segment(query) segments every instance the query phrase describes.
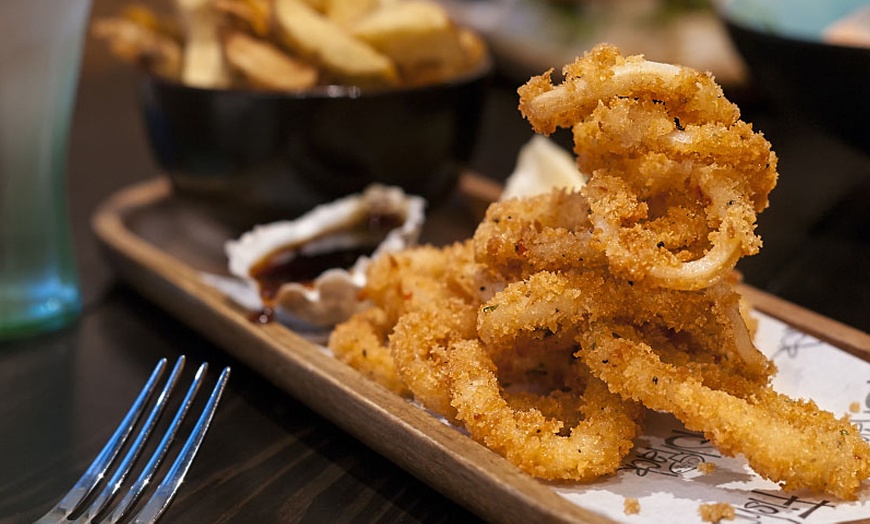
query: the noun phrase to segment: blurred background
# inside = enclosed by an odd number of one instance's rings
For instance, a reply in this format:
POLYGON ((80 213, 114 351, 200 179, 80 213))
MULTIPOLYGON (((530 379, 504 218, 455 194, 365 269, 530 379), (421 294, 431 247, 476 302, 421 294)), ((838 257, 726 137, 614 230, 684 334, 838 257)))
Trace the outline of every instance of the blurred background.
MULTIPOLYGON (((853 141, 836 133, 775 92, 755 72, 737 46, 722 15, 725 4, 698 0, 559 0, 440 0, 458 22, 480 31, 492 49, 496 66, 483 111, 483 122, 468 168, 496 180, 504 180, 514 168, 517 153, 533 134, 517 110, 516 88, 533 74, 560 67, 599 41, 611 41, 631 53, 645 53, 649 59, 675 62, 711 71, 724 87, 727 96, 740 105, 744 119, 766 135, 780 158, 780 183, 771 196, 772 207, 761 215, 759 230, 765 243, 761 254, 741 261, 740 267, 749 283, 803 306, 866 331, 870 329, 870 278, 866 267, 870 256, 870 155, 853 141)), ((93 243, 87 220, 101 199, 134 182, 152 178, 160 172, 146 139, 136 89, 137 73, 111 56, 104 43, 88 38, 70 148, 70 187, 78 242, 93 243), (112 176, 92 176, 95 169, 112 176)), ((850 70, 869 72, 866 49, 852 54, 822 81, 830 85, 845 83, 850 70)), ((786 61, 804 71, 814 71, 818 66, 802 60, 807 54, 775 55, 775 44, 762 42, 755 48, 774 61, 786 61)), ((829 105, 849 103, 853 113, 867 109, 869 103, 858 83, 848 100, 830 98, 821 104, 822 113, 829 105)), ((118 14, 119 2, 94 0, 93 17, 118 14)), ((92 268, 105 266, 96 249, 80 249, 86 258, 81 264, 92 268)), ((571 137, 559 132, 553 139, 570 148, 571 137)), ((764 21, 761 27, 776 27, 756 11, 748 19, 764 21)), ((148 3, 158 10, 168 2, 162 0, 148 3)), ((107 271, 82 271, 111 278, 107 271)), ((808 90, 812 81, 793 87, 808 90)), ((86 292, 100 287, 84 285, 86 292)), ((833 6, 834 2, 815 3, 833 6)))

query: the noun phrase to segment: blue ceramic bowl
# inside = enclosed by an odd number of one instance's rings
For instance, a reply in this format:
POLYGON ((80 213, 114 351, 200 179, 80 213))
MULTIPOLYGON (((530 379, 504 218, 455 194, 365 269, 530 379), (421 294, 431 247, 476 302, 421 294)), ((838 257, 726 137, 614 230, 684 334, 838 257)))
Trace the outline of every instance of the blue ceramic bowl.
POLYGON ((736 46, 748 65, 752 81, 764 95, 785 111, 817 123, 832 134, 870 154, 870 135, 867 124, 870 118, 870 48, 853 47, 828 43, 823 39, 823 32, 829 25, 870 2, 866 0, 723 0, 716 5, 736 46))

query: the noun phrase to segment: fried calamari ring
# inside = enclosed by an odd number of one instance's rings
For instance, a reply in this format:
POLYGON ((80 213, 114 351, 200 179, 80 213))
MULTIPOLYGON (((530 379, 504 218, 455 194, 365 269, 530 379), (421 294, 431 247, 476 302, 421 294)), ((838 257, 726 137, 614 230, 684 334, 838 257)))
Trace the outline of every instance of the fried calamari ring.
POLYGON ((755 348, 740 312, 740 296, 724 282, 702 291, 690 292, 656 288, 646 284, 620 280, 602 271, 545 272, 541 271, 524 280, 512 283, 478 309, 477 334, 491 352, 511 351, 517 341, 540 340, 552 338, 576 337, 590 325, 603 319, 629 319, 637 325, 650 324, 665 324, 672 332, 690 335, 694 347, 698 349, 712 368, 726 370, 756 384, 766 384, 775 368, 769 360, 755 348))
MULTIPOLYGON (((522 470, 536 477, 553 480, 589 481, 614 472, 630 449, 638 430, 639 407, 610 393, 602 382, 590 377, 582 391, 573 391, 573 402, 569 400, 569 406, 576 404, 580 421, 568 429, 562 419, 546 417, 537 407, 533 397, 526 396, 520 409, 510 406, 497 380, 497 371, 494 363, 478 340, 458 341, 450 346, 447 367, 451 385, 452 401, 459 420, 474 438, 505 457, 522 470)), ((546 411, 557 411, 561 408, 552 405, 553 398, 543 397, 540 401, 546 411)), ((575 361, 575 376, 583 373, 575 361)), ((557 398, 565 397, 564 392, 553 394, 557 398)))
POLYGON ((817 408, 812 402, 789 399, 770 388, 774 365, 754 347, 746 321, 745 304, 734 290, 733 268, 739 258, 761 248, 755 229, 756 214, 768 206, 768 193, 776 183, 776 158, 765 139, 744 122, 709 74, 621 55, 612 46, 600 46, 565 69, 566 81, 554 87, 547 74, 534 78, 520 90, 522 111, 538 132, 551 133, 558 127, 572 127, 579 167, 592 177, 579 193, 563 191, 494 203, 471 240, 442 248, 424 247, 382 256, 372 263, 363 296, 376 306, 337 328, 332 340, 337 355, 379 381, 398 381, 424 406, 465 427, 470 435, 530 474, 544 479, 586 481, 615 471, 638 433, 642 406, 675 414, 689 429, 701 431, 726 455, 743 454, 758 473, 790 490, 806 488, 852 499, 863 479, 870 477, 870 448, 851 424, 817 408))
POLYGON ((446 249, 441 249, 431 246, 420 246, 415 248, 395 253, 386 253, 374 259, 367 271, 367 282, 362 293, 363 297, 383 309, 388 316, 388 322, 394 325, 404 313, 417 307, 443 298, 452 294, 447 283, 450 257, 446 249))
POLYGON ((767 196, 776 181, 776 158, 767 141, 739 119, 738 108, 726 100, 712 77, 687 68, 645 61, 639 56, 624 58, 613 46, 601 45, 565 68, 565 82, 554 87, 548 73, 532 79, 519 89, 521 110, 537 132, 551 134, 557 126, 573 128, 579 169, 592 175, 583 191, 590 199, 589 218, 595 228, 593 236, 609 259, 611 272, 636 280, 647 278, 664 287, 688 290, 701 289, 726 277, 741 256, 757 253, 760 241, 754 233, 756 214, 768 205, 767 196), (687 231, 695 231, 695 237, 676 242, 672 228, 657 224, 665 210, 682 206, 687 231), (618 178, 625 182, 617 187, 614 182, 618 178))
POLYGON ((389 346, 388 337, 402 315, 418 306, 442 299, 451 294, 443 279, 449 257, 444 250, 428 246, 421 247, 397 253, 386 253, 374 259, 367 271, 367 284, 360 297, 373 302, 373 307, 355 315, 345 322, 337 325, 330 337, 328 345, 338 359, 355 367, 367 376, 396 392, 407 395, 410 391, 404 379, 399 375, 396 363, 389 346))
POLYGON ((838 420, 811 402, 794 400, 774 392, 767 380, 773 366, 758 352, 741 349, 742 344, 751 343, 741 315, 739 298, 725 282, 699 293, 652 288, 615 279, 595 272, 554 273, 540 272, 524 281, 513 283, 482 306, 478 315, 478 334, 487 347, 505 349, 530 333, 572 333, 581 347, 575 354, 613 392, 653 410, 671 412, 691 430, 701 431, 726 455, 744 454, 753 470, 791 490, 804 488, 853 499, 861 481, 870 475, 870 448, 846 419, 838 420))
MULTIPOLYGON (((471 243, 467 242, 439 250, 425 247, 388 255, 375 265, 374 277, 366 291, 367 297, 395 312, 396 320, 388 336, 386 345, 399 379, 423 406, 453 421, 460 421, 474 437, 490 446, 519 467, 539 477, 554 479, 587 480, 615 471, 638 431, 637 419, 640 408, 607 392, 604 386, 585 371, 579 375, 574 368, 586 368, 571 357, 577 343, 571 338, 555 339, 516 348, 510 355, 500 354, 498 373, 488 377, 493 389, 478 389, 479 384, 467 382, 468 370, 481 363, 494 369, 496 364, 480 345, 476 347, 484 353, 467 353, 471 346, 478 344, 476 325, 479 304, 504 286, 491 280, 491 274, 475 261, 471 243), (473 421, 459 420, 458 406, 466 413, 482 409, 462 403, 472 389, 478 394, 491 392, 500 410, 492 416, 504 417, 502 429, 487 432, 486 422, 478 417, 473 421), (524 431, 537 443, 532 447, 521 444, 524 431)), ((354 343, 353 335, 390 326, 387 313, 376 307, 338 327, 333 344, 354 343)), ((368 334, 371 342, 380 341, 380 332, 368 334)), ((357 366, 371 363, 358 357, 357 366)), ((349 349, 345 354, 361 356, 349 349)))
POLYGON ((515 198, 491 204, 473 236, 474 250, 477 261, 506 278, 519 279, 539 270, 554 270, 567 265, 604 265, 606 260, 599 251, 591 246, 592 224, 587 220, 588 208, 586 197, 580 194, 558 190, 527 198, 515 198))
POLYGON ((626 277, 639 279, 647 275, 666 287, 692 289, 703 287, 719 280, 731 270, 741 256, 757 253, 761 243, 754 233, 756 214, 767 206, 767 196, 775 182, 775 161, 767 141, 747 124, 739 121, 727 128, 719 123, 683 126, 660 102, 618 99, 596 108, 587 120, 573 127, 577 144, 595 144, 578 150, 578 161, 594 173, 585 194, 590 198, 591 219, 615 268, 626 268, 626 277), (682 225, 670 221, 658 227, 663 212, 681 207, 688 213, 682 225), (705 221, 707 226, 690 241, 676 242, 672 234, 681 229, 692 230, 705 221))
MULTIPOLYGON (((616 98, 601 103, 583 120, 576 123, 573 128, 578 163, 591 171, 617 166, 624 169, 623 176, 637 188, 650 194, 660 194, 669 190, 679 190, 683 178, 698 167, 718 167, 717 177, 733 185, 738 194, 745 195, 757 212, 763 211, 768 205, 768 195, 775 183, 775 172, 768 163, 772 160, 771 145, 760 133, 754 132, 751 125, 739 120, 733 123, 709 122, 701 124, 690 124, 681 121, 664 101, 628 98, 616 98), (681 170, 667 167, 662 159, 688 167, 681 170), (676 176, 667 177, 667 172, 676 172, 676 176)), ((688 195, 697 200, 698 194, 688 195)))
POLYGON ((711 76, 688 68, 645 60, 638 56, 624 58, 614 46, 603 44, 597 46, 582 58, 564 67, 565 81, 559 86, 553 86, 550 79, 551 70, 542 75, 532 77, 520 90, 520 109, 538 133, 549 135, 558 127, 569 128, 584 118, 598 106, 599 101, 619 97, 633 97, 663 100, 676 112, 683 115, 683 122, 691 124, 713 121, 731 124, 739 120, 739 109, 725 98, 721 88, 711 76))
MULTIPOLYGON (((367 284, 361 295, 373 303, 373 307, 355 315, 334 329, 328 344, 338 359, 357 368, 366 375, 390 389, 401 394, 412 392, 425 405, 437 411, 445 407, 451 412, 446 393, 437 395, 433 392, 437 386, 423 377, 428 372, 438 375, 438 367, 417 343, 425 340, 404 337, 409 325, 422 316, 425 320, 430 304, 439 304, 454 298, 476 304, 480 297, 489 297, 503 286, 492 279, 490 274, 484 267, 474 263, 471 242, 467 241, 442 248, 422 246, 397 253, 387 253, 375 259, 369 267, 367 284), (395 329, 397 343, 391 343, 388 339, 395 329), (405 318, 407 313, 423 310, 405 318)), ((471 315, 476 306, 469 306, 471 315)))
POLYGON ((408 396, 410 392, 405 384, 399 377, 387 343, 387 337, 394 325, 388 321, 387 313, 377 307, 372 307, 356 314, 336 327, 330 335, 327 346, 333 351, 337 359, 355 368, 372 380, 403 396, 408 396))
POLYGON ((870 475, 870 448, 847 418, 837 420, 831 413, 820 410, 812 401, 794 400, 765 387, 743 397, 705 386, 702 378, 684 368, 662 362, 654 349, 641 340, 634 339, 619 323, 600 322, 580 336, 582 350, 577 353, 611 389, 625 398, 641 402, 648 408, 672 413, 691 430, 701 431, 726 455, 743 454, 754 471, 790 490, 806 489, 830 493, 844 499, 854 499, 862 481, 870 475))
POLYGON ((470 239, 463 242, 454 244, 445 249, 448 260, 448 266, 444 281, 454 295, 459 297, 471 304, 476 305, 490 298, 504 287, 506 276, 497 272, 493 268, 479 262, 476 257, 472 240, 470 239))
POLYGON ((363 290, 363 297, 385 310, 394 325, 402 314, 422 304, 426 304, 450 296, 458 296, 469 302, 477 302, 487 299, 504 285, 504 279, 485 266, 475 262, 472 243, 468 240, 441 248, 425 245, 395 253, 386 253, 372 261, 367 272, 367 283, 363 290))
POLYGON ((389 338, 389 348, 397 368, 398 374, 413 394, 414 398, 425 407, 452 420, 455 415, 447 382, 448 349, 456 342, 475 337, 476 310, 460 299, 450 297, 418 307, 402 315, 389 338))
POLYGON ((614 272, 625 278, 639 280, 646 278, 660 286, 679 290, 695 290, 710 286, 723 279, 732 271, 741 256, 758 250, 760 242, 754 234, 754 213, 748 210, 735 193, 723 187, 712 187, 707 178, 701 178, 694 187, 703 192, 710 202, 711 212, 697 211, 684 206, 682 222, 672 215, 650 219, 647 207, 641 204, 631 191, 613 190, 624 186, 620 178, 600 173, 587 184, 585 190, 591 201, 591 221, 596 227, 596 241, 600 242, 614 272), (705 229, 698 237, 687 238, 685 234, 698 229, 698 218, 717 225, 709 234, 705 229), (682 232, 683 236, 674 236, 674 231, 682 232))

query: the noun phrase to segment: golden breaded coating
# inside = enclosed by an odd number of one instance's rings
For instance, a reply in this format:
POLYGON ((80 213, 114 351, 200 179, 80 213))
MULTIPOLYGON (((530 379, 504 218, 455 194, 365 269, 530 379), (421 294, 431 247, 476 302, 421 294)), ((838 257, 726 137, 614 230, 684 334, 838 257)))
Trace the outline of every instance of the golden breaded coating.
POLYGON ((410 394, 406 385, 399 377, 387 343, 387 337, 393 326, 388 320, 385 312, 381 308, 373 307, 362 312, 336 327, 330 335, 328 345, 338 359, 362 372, 372 380, 381 384, 400 395, 405 396, 410 394))

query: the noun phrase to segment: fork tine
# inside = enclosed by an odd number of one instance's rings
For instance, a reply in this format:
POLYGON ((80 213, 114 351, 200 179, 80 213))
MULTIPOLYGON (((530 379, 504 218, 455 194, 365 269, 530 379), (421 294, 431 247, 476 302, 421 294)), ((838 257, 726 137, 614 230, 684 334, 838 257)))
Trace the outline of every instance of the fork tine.
POLYGON ((115 508, 106 522, 117 522, 127 514, 142 494, 160 465, 176 435, 179 427, 193 401, 194 397, 198 391, 208 366, 204 362, 196 372, 194 379, 164 435, 148 462, 131 488, 115 508))
POLYGON ((64 519, 78 507, 94 490, 119 452, 121 448, 131 433, 153 392, 156 384, 162 374, 167 362, 165 358, 159 361, 131 407, 109 440, 82 476, 68 493, 57 504, 35 523, 38 524, 54 523, 64 519))
POLYGON ((145 445, 148 438, 161 415, 184 367, 186 359, 182 354, 177 360, 164 386, 137 435, 126 454, 101 492, 88 506, 87 511, 78 519, 84 522, 88 522, 97 516, 111 501, 119 491, 127 475, 135 463, 145 445))
POLYGON ((208 429, 230 374, 230 368, 226 366, 221 373, 203 410, 195 426, 169 471, 152 496, 132 522, 139 524, 151 524, 165 511, 181 484, 195 457, 208 429))

